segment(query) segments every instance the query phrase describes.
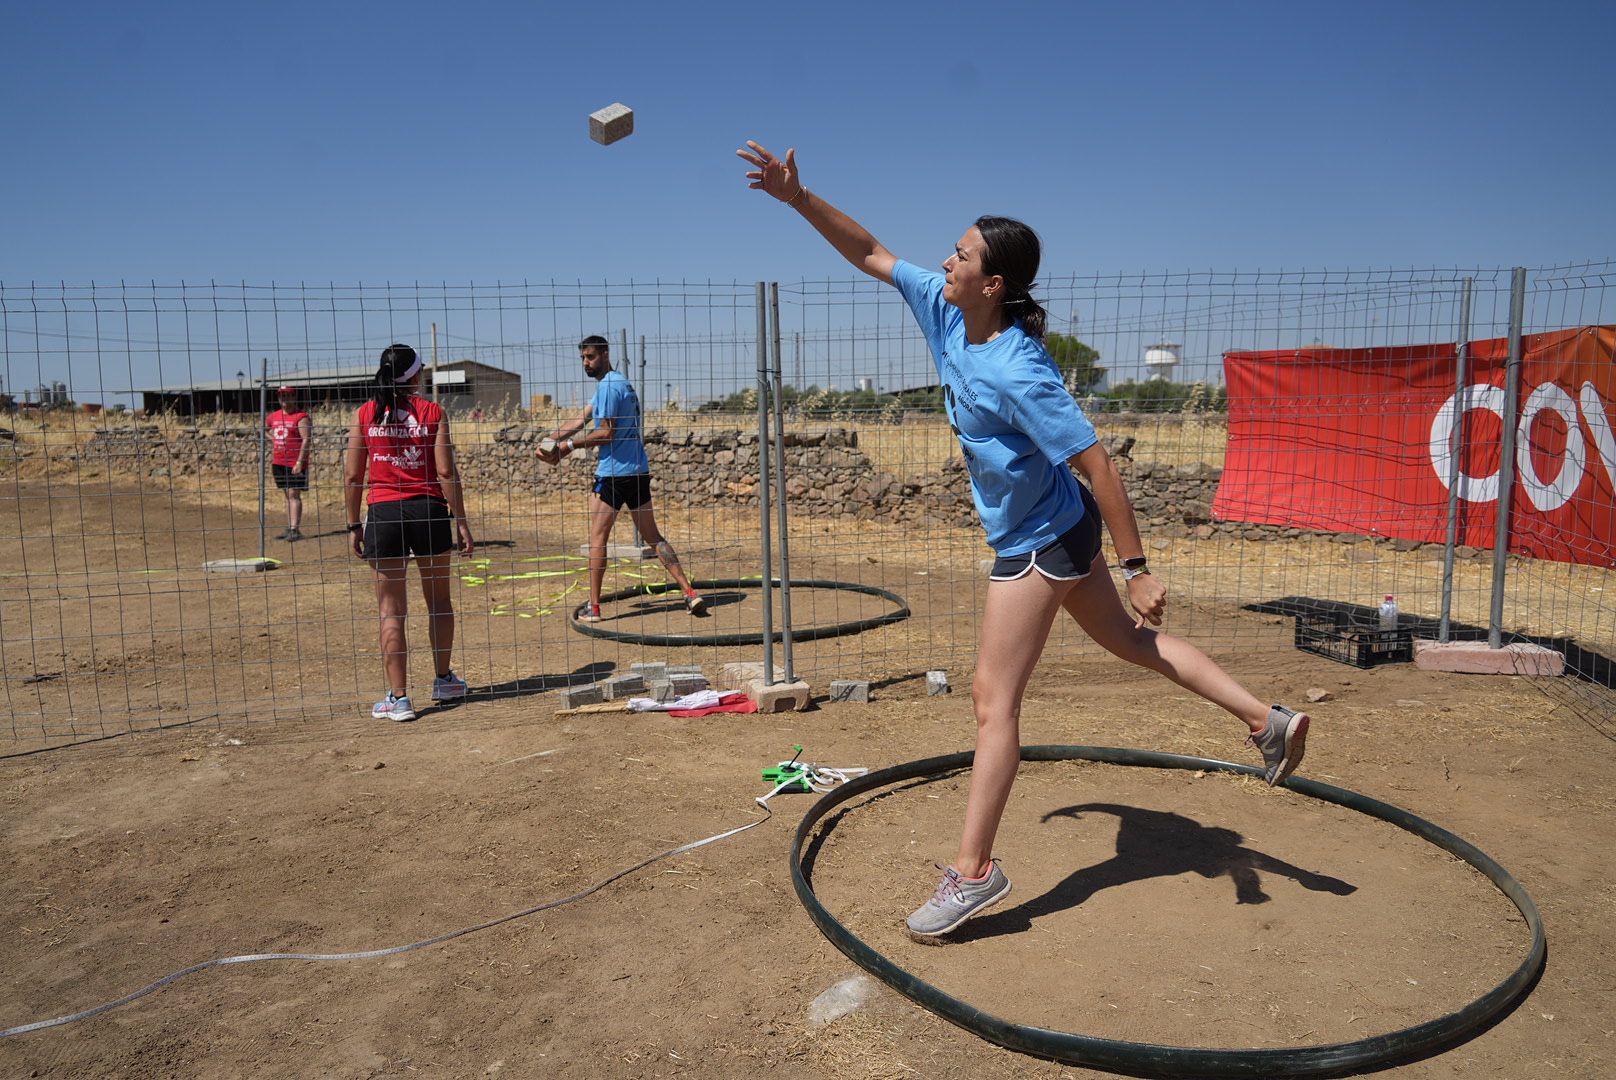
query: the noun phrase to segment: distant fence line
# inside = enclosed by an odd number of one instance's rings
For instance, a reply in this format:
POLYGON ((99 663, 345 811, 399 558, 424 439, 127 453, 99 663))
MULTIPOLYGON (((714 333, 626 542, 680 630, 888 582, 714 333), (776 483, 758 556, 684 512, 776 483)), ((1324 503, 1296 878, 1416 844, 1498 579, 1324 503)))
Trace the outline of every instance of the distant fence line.
MULTIPOLYGON (((671 505, 727 511, 706 541, 730 551, 756 544, 757 463, 756 438, 742 412, 694 412, 701 403, 748 397, 760 355, 754 283, 629 283, 0 285, 0 394, 52 405, 18 416, 0 459, 28 556, 0 585, 1 652, 12 719, 36 716, 47 724, 95 699, 104 717, 137 714, 166 679, 163 634, 185 592, 105 586, 62 554, 99 538, 56 533, 58 506, 129 495, 176 513, 195 502, 187 476, 238 506, 258 494, 258 417, 231 424, 227 407, 262 402, 265 388, 316 370, 365 367, 393 339, 506 373, 520 386, 521 406, 502 419, 456 415, 462 467, 479 490, 552 496, 582 489, 583 460, 557 471, 535 463, 530 450, 554 412, 577 407, 591 387, 578 368, 576 341, 601 332, 650 412, 648 447, 659 498, 671 505), (115 404, 149 388, 211 385, 220 415, 190 427, 60 411, 66 401, 115 404), (139 619, 107 621, 119 604, 139 607, 139 619), (554 405, 543 420, 524 408, 538 398, 554 405), (85 602, 85 630, 65 629, 85 602), (659 410, 680 419, 655 431, 659 410)), ((1154 416, 1111 416, 1129 403, 1087 401, 1110 449, 1120 458, 1147 537, 1172 547, 1174 577, 1225 614, 1203 624, 1212 643, 1246 643, 1235 610, 1303 597, 1358 609, 1394 592, 1413 616, 1435 620, 1451 603, 1455 622, 1514 636, 1574 643, 1572 678, 1544 688, 1586 718, 1616 714, 1609 657, 1616 656, 1616 587, 1610 567, 1521 558, 1476 541, 1453 545, 1461 562, 1495 562, 1499 574, 1455 573, 1429 554, 1445 545, 1385 536, 1353 515, 1364 496, 1359 473, 1332 478, 1336 528, 1302 527, 1217 513, 1225 451, 1239 451, 1251 477, 1249 446, 1225 435, 1222 397, 1187 384, 1225 385, 1224 354, 1344 355, 1351 350, 1420 350, 1611 323, 1611 261, 1530 269, 1419 269, 1049 276, 1039 292, 1056 332, 1081 340, 1110 385, 1134 380, 1154 416), (1279 560, 1223 540, 1339 541, 1341 549, 1300 549, 1279 560)), ((942 422, 904 405, 930 406, 937 375, 925 343, 894 290, 865 279, 794 282, 780 287, 782 371, 793 390, 839 388, 882 407, 792 420, 786 495, 793 515, 905 529, 901 545, 856 528, 815 534, 815 556, 921 582, 909 559, 940 599, 907 664, 971 654, 974 575, 941 566, 946 539, 921 526, 975 535, 966 477, 942 422)), ((1602 400, 1570 384, 1561 398, 1535 387, 1529 407, 1548 419, 1521 438, 1532 483, 1553 485, 1559 460, 1598 478, 1602 400), (1549 413, 1590 426, 1580 439, 1549 413)), ((1279 417, 1346 430, 1362 420, 1407 432, 1384 456, 1400 468, 1437 460, 1430 432, 1389 397, 1340 395, 1325 387, 1279 405, 1279 417)), ((1484 417, 1442 434, 1476 475, 1514 462, 1484 417)), ((334 513, 343 432, 317 431, 312 512, 334 513)), ((325 640, 343 662, 368 663, 365 605, 356 600, 343 637, 328 623, 325 640)), ((223 703, 225 683, 184 667, 180 699, 161 706, 199 712, 223 703)), ((350 587, 351 566, 323 563, 298 570, 298 587, 350 587)), ((1380 508, 1397 520, 1441 518, 1442 508, 1416 503, 1380 508)), ((552 537, 574 526, 547 508, 523 526, 552 537)), ((244 615, 212 635, 251 638, 244 615)), ((335 685, 306 701, 344 699, 335 685)))

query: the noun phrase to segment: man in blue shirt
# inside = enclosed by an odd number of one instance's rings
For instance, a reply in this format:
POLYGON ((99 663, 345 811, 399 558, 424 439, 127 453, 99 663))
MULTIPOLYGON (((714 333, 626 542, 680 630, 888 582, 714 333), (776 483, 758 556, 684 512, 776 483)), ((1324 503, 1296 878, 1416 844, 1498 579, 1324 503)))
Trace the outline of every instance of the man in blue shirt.
POLYGON ((653 546, 660 561, 683 592, 686 609, 697 616, 705 614, 705 600, 691 587, 674 549, 658 529, 651 503, 649 466, 643 443, 641 408, 635 389, 623 374, 612 369, 607 339, 593 334, 579 343, 580 357, 585 373, 599 383, 591 404, 553 434, 553 450, 541 446, 536 456, 554 465, 579 448, 598 447, 598 462, 590 507, 589 604, 577 615, 581 622, 600 621, 600 600, 607 559, 608 539, 619 512, 626 507, 641 536, 653 546), (578 435, 593 421, 594 427, 586 434, 578 435))

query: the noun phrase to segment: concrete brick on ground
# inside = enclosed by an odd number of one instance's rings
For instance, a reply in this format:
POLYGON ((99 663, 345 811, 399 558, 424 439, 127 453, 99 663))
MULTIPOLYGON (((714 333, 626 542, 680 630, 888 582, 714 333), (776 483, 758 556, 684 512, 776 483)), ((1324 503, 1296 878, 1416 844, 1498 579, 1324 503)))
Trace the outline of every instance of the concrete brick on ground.
POLYGON ((583 705, 601 703, 604 699, 602 687, 598 684, 588 684, 590 685, 571 687, 564 691, 561 699, 563 708, 576 708, 583 705))
POLYGON ((927 692, 929 696, 943 695, 951 692, 946 672, 942 670, 930 670, 926 672, 927 684, 927 692))
POLYGON ((643 694, 647 689, 647 682, 642 676, 635 674, 629 674, 615 677, 607 681, 605 690, 607 699, 614 700, 643 694))
POLYGON ((1414 663, 1417 669, 1458 673, 1522 675, 1557 677, 1564 674, 1565 661, 1562 653, 1528 642, 1513 643, 1494 650, 1484 641, 1455 642, 1415 641, 1414 646, 1414 663))
POLYGON ((680 697, 711 688, 706 677, 698 673, 692 674, 669 674, 668 681, 675 697, 680 697))
POLYGON ((632 673, 640 675, 653 685, 657 682, 666 679, 668 674, 668 665, 664 662, 639 662, 631 664, 630 669, 632 673))
POLYGON ((806 681, 782 682, 766 685, 759 679, 750 683, 747 688, 748 695, 758 704, 758 713, 775 713, 789 710, 802 712, 810 702, 810 689, 806 681))
MULTIPOLYGON (((755 680, 762 680, 764 675, 764 665, 760 662, 731 662, 720 667, 720 684, 723 689, 741 688, 755 680)), ((774 669, 774 677, 777 682, 785 678, 783 669, 776 665, 774 669)))
POLYGON ((829 694, 829 700, 833 702, 866 703, 870 702, 870 682, 865 680, 833 680, 830 685, 829 694))

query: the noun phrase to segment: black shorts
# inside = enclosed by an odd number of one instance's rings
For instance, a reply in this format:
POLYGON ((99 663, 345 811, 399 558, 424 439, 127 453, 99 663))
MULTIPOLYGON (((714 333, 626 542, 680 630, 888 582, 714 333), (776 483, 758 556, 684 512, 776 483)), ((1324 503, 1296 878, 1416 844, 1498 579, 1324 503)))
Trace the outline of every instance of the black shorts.
POLYGON ((292 466, 277 464, 272 464, 272 473, 276 487, 283 490, 303 491, 308 489, 308 471, 298 472, 294 471, 292 466))
POLYGON ((1033 552, 997 558, 989 574, 990 580, 1003 581, 1019 579, 1035 569, 1047 579, 1059 581, 1078 580, 1088 575, 1101 547, 1100 525, 1101 516, 1088 490, 1079 484, 1085 512, 1083 519, 1061 536, 1033 552))
POLYGON ((625 509, 638 510, 651 502, 650 476, 646 473, 625 476, 603 476, 597 478, 592 490, 615 511, 625 509))
POLYGON ((452 549, 454 545, 451 510, 444 501, 427 496, 370 504, 363 533, 363 551, 367 559, 395 559, 410 556, 421 557, 439 555, 452 549))

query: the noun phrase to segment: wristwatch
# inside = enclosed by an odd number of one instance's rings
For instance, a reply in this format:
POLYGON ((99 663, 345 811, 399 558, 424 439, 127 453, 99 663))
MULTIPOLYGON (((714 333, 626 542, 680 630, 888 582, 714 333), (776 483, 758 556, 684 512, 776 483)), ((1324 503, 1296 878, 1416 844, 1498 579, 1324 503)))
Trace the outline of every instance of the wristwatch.
POLYGON ((1141 556, 1125 559, 1120 562, 1125 582, 1139 576, 1150 574, 1147 564, 1147 557, 1141 556))

